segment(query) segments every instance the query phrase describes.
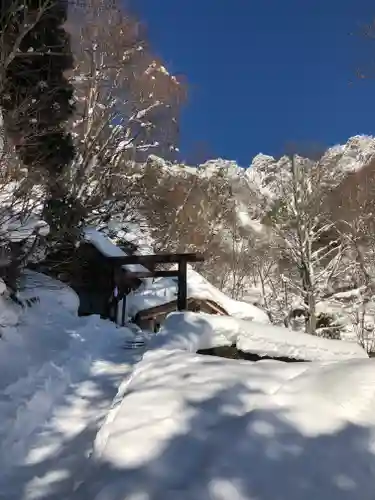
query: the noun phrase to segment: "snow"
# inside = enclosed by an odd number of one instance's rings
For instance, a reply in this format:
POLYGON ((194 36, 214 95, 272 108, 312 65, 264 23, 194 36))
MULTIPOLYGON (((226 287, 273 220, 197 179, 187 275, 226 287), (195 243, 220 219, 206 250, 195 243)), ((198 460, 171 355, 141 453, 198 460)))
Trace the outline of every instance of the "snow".
MULTIPOLYGON (((269 319, 266 313, 254 305, 232 299, 226 295, 210 283, 190 266, 188 266, 187 281, 187 291, 188 297, 206 300, 211 300, 226 310, 229 315, 239 318, 255 320, 260 323, 269 324, 269 319)), ((148 281, 140 290, 128 297, 128 311, 130 315, 134 316, 140 311, 176 300, 177 292, 177 281, 172 279, 161 278, 152 281, 148 281)))
POLYGON ((122 257, 126 256, 125 252, 124 252, 118 247, 105 235, 99 231, 94 228, 86 227, 84 230, 84 240, 90 243, 102 254, 107 257, 122 257))
POLYGON ((237 344, 238 349, 245 352, 252 352, 260 355, 279 356, 283 356, 295 359, 318 361, 332 361, 356 358, 368 358, 367 354, 358 344, 313 336, 305 333, 293 331, 285 328, 268 325, 260 325, 248 323, 240 325, 240 329, 237 344))
POLYGON ((363 135, 358 135, 350 138, 345 145, 336 146, 328 150, 325 155, 325 158, 329 159, 333 154, 341 153, 342 157, 339 161, 338 167, 342 173, 355 172, 359 170, 370 163, 375 154, 375 141, 374 137, 363 135))
POLYGON ((217 316, 201 313, 184 312, 180 313, 175 312, 169 315, 166 319, 159 333, 151 338, 148 344, 149 350, 161 349, 168 350, 182 350, 194 353, 202 349, 208 349, 221 346, 229 346, 236 343, 237 336, 235 331, 229 331, 222 326, 230 324, 236 326, 236 319, 222 316, 217 316))
POLYGON ((134 337, 134 333, 126 328, 120 328, 95 316, 84 318, 77 317, 78 299, 74 292, 60 282, 34 272, 27 272, 23 279, 22 289, 19 295, 21 299, 37 296, 41 301, 24 310, 1 296, 1 318, 9 318, 1 328, 0 351, 0 498, 15 500, 55 499, 68 498, 85 465, 96 433, 108 410, 120 384, 130 373, 132 365, 139 359, 140 350, 124 350, 124 345, 134 337))
MULTIPOLYGON (((124 251, 113 243, 109 237, 96 229, 91 227, 86 227, 84 230, 84 237, 85 241, 89 242, 103 255, 107 257, 126 257, 127 255, 124 251)), ((121 266, 131 272, 143 272, 148 270, 144 266, 137 264, 126 264, 121 266)))
POLYGON ((149 345, 150 349, 184 350, 194 353, 202 349, 209 349, 214 347, 235 345, 241 351, 256 354, 260 356, 283 357, 311 361, 336 361, 357 358, 369 358, 364 350, 356 343, 327 339, 302 333, 271 325, 266 325, 251 321, 246 321, 231 317, 187 312, 183 313, 174 313, 168 316, 159 334, 152 339, 149 345))
POLYGON ((156 349, 146 353, 135 369, 96 440, 91 468, 73 498, 79 500, 276 500, 344 500, 373 500, 375 473, 375 365, 372 360, 359 359, 332 363, 304 363, 288 364, 275 361, 248 362, 203 356, 179 350, 156 349))
POLYGON ((29 238, 34 235, 47 236, 49 232, 49 225, 35 216, 30 216, 24 221, 22 221, 18 218, 13 219, 7 224, 2 224, 1 229, 1 233, 5 234, 8 239, 13 242, 20 242, 25 240, 29 238))
MULTIPOLYGON (((75 292, 61 282, 45 275, 25 269, 20 281, 19 299, 24 302, 30 299, 37 298, 38 302, 24 310, 9 300, 5 290, 0 299, 0 325, 2 338, 6 340, 7 349, 14 348, 15 350, 10 357, 5 354, 9 351, 4 350, 4 344, 0 343, 0 365, 3 371, 9 362, 12 365, 17 362, 20 368, 27 366, 27 361, 34 360, 34 347, 40 355, 42 348, 48 350, 51 333, 48 327, 43 329, 41 325, 41 317, 43 317, 44 325, 48 325, 49 321, 53 322, 54 318, 75 316, 79 306, 79 299, 75 292), (39 342, 35 343, 33 338, 27 335, 21 336, 16 327, 26 322, 30 325, 35 324, 41 327, 38 336, 39 342), (26 359, 20 358, 21 354, 26 359), (22 344, 22 350, 18 349, 22 344), (13 356, 17 356, 17 360, 13 356)), ((52 345, 56 346, 56 333, 59 337, 59 332, 53 332, 52 345)))
MULTIPOLYGON (((265 226, 259 221, 250 216, 249 207, 246 207, 244 203, 240 201, 237 201, 235 206, 236 210, 237 218, 239 225, 243 228, 247 228, 253 230, 257 234, 263 234, 265 230, 265 226)), ((232 241, 233 246, 233 237, 231 237, 232 241)))
POLYGON ((50 230, 49 226, 45 221, 41 220, 41 213, 43 206, 43 190, 41 186, 35 185, 27 191, 27 197, 20 194, 23 190, 23 186, 22 182, 10 181, 0 186, 0 237, 13 242, 20 242, 37 235, 42 236, 47 236, 50 230))
MULTIPOLYGON (((63 311, 67 311, 76 315, 79 307, 79 300, 78 296, 70 287, 59 281, 43 274, 29 270, 25 270, 21 279, 20 290, 19 295, 21 299, 29 299, 36 296, 40 299, 41 303, 47 307, 50 306, 50 302, 54 306, 62 307, 63 311)), ((54 307, 52 310, 55 313, 54 307)))
POLYGON ((117 243, 117 240, 125 240, 126 242, 135 244, 137 248, 137 252, 143 255, 146 254, 150 254, 154 253, 153 249, 155 242, 151 234, 149 226, 140 213, 133 214, 136 221, 127 219, 122 213, 117 216, 115 214, 108 223, 108 230, 116 234, 116 239, 111 240, 117 243))
POLYGON ((149 340, 149 350, 145 354, 139 349, 125 350, 124 345, 140 333, 102 320, 97 317, 77 318, 77 296, 62 283, 37 273, 27 272, 22 287, 21 298, 38 295, 40 302, 22 311, 3 297, 0 307, 16 310, 15 321, 4 327, 0 345, 0 498, 11 500, 167 500, 234 500, 316 500, 373 500, 375 473, 375 363, 368 359, 344 359, 361 355, 343 342, 313 340, 321 362, 287 364, 275 361, 248 362, 197 355, 194 350, 246 340, 262 348, 264 341, 272 348, 271 337, 280 350, 293 337, 299 353, 302 347, 294 338, 306 336, 288 330, 229 317, 189 313, 170 314, 160 333, 149 340), (283 342, 274 339, 284 334, 283 342), (327 355, 329 345, 334 356, 327 355))
POLYGON ((5 282, 4 283, 3 279, 0 279, 0 296, 4 294, 7 289, 5 282))

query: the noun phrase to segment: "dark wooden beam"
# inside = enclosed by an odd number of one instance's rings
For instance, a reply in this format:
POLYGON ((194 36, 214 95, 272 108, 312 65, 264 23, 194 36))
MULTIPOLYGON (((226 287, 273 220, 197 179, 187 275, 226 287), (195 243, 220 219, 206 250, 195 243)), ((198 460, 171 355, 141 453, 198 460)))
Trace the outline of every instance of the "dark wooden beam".
POLYGON ((122 311, 121 326, 125 326, 126 318, 126 308, 127 296, 125 292, 122 297, 122 311))
POLYGON ((168 277, 176 277, 178 276, 178 272, 177 270, 173 270, 171 271, 167 270, 168 271, 129 271, 124 275, 134 277, 140 279, 147 278, 168 277))
POLYGON ((178 264, 178 286, 177 307, 178 311, 186 311, 188 307, 187 306, 187 260, 181 260, 178 264))
POLYGON ((113 298, 114 300, 113 294, 115 287, 115 275, 114 270, 112 267, 110 278, 111 294, 110 296, 105 298, 104 310, 106 319, 113 321, 112 314, 112 309, 114 302, 113 298))
MULTIPOLYGON (((112 270, 112 290, 114 290, 115 284, 115 272, 120 270, 122 265, 131 264, 139 264, 147 268, 143 271, 134 271, 125 269, 124 284, 126 281, 126 273, 130 277, 141 279, 143 278, 170 277, 177 277, 178 281, 177 304, 177 310, 185 312, 188 308, 187 285, 187 264, 190 262, 200 262, 204 261, 204 255, 195 253, 175 254, 161 253, 163 254, 135 255, 126 255, 118 257, 107 257, 107 261, 110 262, 112 270), (155 270, 156 264, 169 264, 178 263, 178 270, 155 270)), ((113 321, 117 322, 119 312, 119 306, 118 301, 113 300, 112 304, 108 304, 108 315, 113 321), (115 306, 114 302, 117 302, 114 313, 116 317, 112 317, 111 310, 115 306)), ((125 305, 126 299, 124 299, 123 304, 121 323, 123 324, 125 319, 125 305)), ((120 281, 118 284, 121 289, 121 277, 118 277, 120 281)))
POLYGON ((204 261, 204 256, 200 254, 192 253, 188 253, 184 254, 160 254, 140 255, 118 256, 108 257, 108 260, 114 264, 118 265, 135 264, 139 264, 147 266, 147 264, 179 263, 183 261, 186 262, 200 262, 204 261))

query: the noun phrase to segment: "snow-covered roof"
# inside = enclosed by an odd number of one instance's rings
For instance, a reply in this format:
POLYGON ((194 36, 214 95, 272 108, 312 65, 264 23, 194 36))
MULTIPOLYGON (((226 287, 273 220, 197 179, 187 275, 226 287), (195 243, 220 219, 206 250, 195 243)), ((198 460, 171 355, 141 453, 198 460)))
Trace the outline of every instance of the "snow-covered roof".
MULTIPOLYGON (((230 315, 239 318, 251 319, 263 323, 269 323, 269 319, 266 313, 254 305, 232 299, 226 295, 209 282, 200 274, 188 266, 187 281, 188 297, 206 300, 210 300, 221 306, 230 315)), ((177 280, 168 278, 161 278, 152 281, 148 281, 141 289, 129 297, 128 302, 128 308, 129 314, 135 316, 138 312, 176 300, 177 290, 177 280)))
POLYGON ((364 350, 357 343, 322 338, 290 330, 286 328, 249 321, 242 320, 228 316, 219 316, 187 312, 185 313, 173 313, 166 320, 159 334, 153 338, 150 345, 152 349, 160 348, 172 350, 179 349, 194 353, 201 349, 207 349, 220 346, 236 345, 240 351, 256 354, 260 356, 280 357, 310 361, 336 361, 357 358, 369 358, 364 350))
POLYGON ((92 244, 101 254, 107 257, 122 257, 126 256, 125 252, 118 247, 105 235, 99 231, 94 228, 86 227, 83 232, 85 241, 92 244))
MULTIPOLYGON (((257 307, 246 302, 238 301, 230 298, 210 283, 200 274, 188 266, 187 281, 188 297, 212 301, 219 305, 230 315, 235 317, 255 320, 261 323, 269 323, 269 319, 266 313, 257 307)), ((135 316, 138 312, 176 300, 177 294, 177 280, 170 278, 159 278, 157 279, 144 279, 143 287, 128 297, 127 304, 128 312, 131 316, 135 316)), ((97 250, 107 257, 121 257, 127 255, 124 251, 114 244, 109 237, 91 226, 84 229, 84 239, 94 245, 97 250)), ((127 264, 123 266, 128 270, 134 272, 148 270, 140 264, 127 264)))
POLYGON ((221 359, 184 352, 159 349, 145 354, 120 392, 95 442, 92 467, 80 488, 78 497, 96 500, 144 499, 151 500, 251 500, 308 500, 373 500, 375 477, 375 363, 371 360, 352 360, 333 364, 304 363, 288 364, 275 361, 252 362, 221 359))
MULTIPOLYGON (((101 254, 107 257, 124 257, 128 255, 124 251, 111 241, 109 237, 96 229, 91 227, 85 227, 83 233, 85 241, 92 244, 101 254)), ((145 267, 139 264, 126 264, 121 267, 131 272, 143 272, 148 270, 145 267)))

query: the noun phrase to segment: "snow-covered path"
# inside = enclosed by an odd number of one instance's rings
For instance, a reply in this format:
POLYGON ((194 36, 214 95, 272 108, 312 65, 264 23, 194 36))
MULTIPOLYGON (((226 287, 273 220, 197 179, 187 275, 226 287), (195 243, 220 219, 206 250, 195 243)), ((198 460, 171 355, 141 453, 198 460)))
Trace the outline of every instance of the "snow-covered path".
POLYGON ((79 482, 99 428, 110 407, 121 381, 130 373, 133 365, 143 353, 139 350, 124 349, 125 340, 131 333, 97 317, 78 318, 71 303, 62 303, 64 294, 59 290, 58 301, 50 294, 43 295, 46 289, 44 284, 41 303, 25 313, 17 325, 2 328, 3 337, 0 342, 0 499, 15 500, 48 500, 70 498, 74 488, 79 482))
POLYGON ((61 374, 56 369, 56 377, 50 377, 45 391, 41 389, 35 393, 20 414, 11 431, 2 443, 2 470, 0 484, 0 498, 11 500, 58 499, 69 498, 83 471, 97 432, 109 409, 121 381, 131 370, 132 365, 139 355, 136 351, 125 351, 119 347, 112 359, 93 360, 88 370, 84 370, 68 385, 64 379, 70 367, 61 367, 61 374), (49 390, 56 391, 50 394, 49 390))
POLYGON ((79 484, 81 476, 85 469, 87 459, 97 432, 116 392, 116 379, 126 374, 129 365, 124 365, 111 377, 93 377, 72 388, 65 395, 58 407, 54 409, 49 419, 42 424, 34 436, 31 444, 25 447, 24 463, 11 468, 6 475, 3 475, 4 483, 0 483, 1 493, 0 498, 16 500, 57 499, 69 498, 75 486, 79 484))

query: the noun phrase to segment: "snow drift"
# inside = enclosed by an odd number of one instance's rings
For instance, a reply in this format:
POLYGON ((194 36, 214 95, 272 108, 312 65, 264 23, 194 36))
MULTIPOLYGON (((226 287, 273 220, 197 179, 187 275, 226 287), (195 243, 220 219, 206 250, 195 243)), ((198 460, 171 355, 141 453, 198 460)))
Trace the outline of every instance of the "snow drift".
POLYGON ((254 363, 201 356, 184 351, 157 349, 146 354, 137 366, 120 402, 101 431, 96 442, 92 471, 76 493, 79 500, 201 500, 209 498, 215 500, 317 500, 373 500, 375 475, 375 363, 368 359, 343 361, 338 363, 307 363, 287 364, 275 361, 262 361, 254 363))
POLYGON ((230 317, 191 313, 174 313, 167 318, 159 334, 150 341, 149 348, 154 349, 160 348, 172 350, 184 350, 194 353, 202 349, 209 349, 214 347, 235 345, 241 351, 254 353, 260 356, 281 357, 310 361, 336 361, 357 358, 368 358, 366 352, 356 343, 322 338, 276 326, 262 324, 230 317))
POLYGON ((373 486, 375 479, 375 365, 355 344, 312 337, 304 343, 307 335, 233 318, 190 313, 177 313, 169 316, 161 332, 151 340, 148 351, 136 366, 131 377, 123 386, 95 442, 91 469, 76 493, 75 500, 255 500, 316 500, 373 500, 373 486), (261 353, 309 357, 321 361, 289 364, 276 361, 260 361, 256 363, 197 355, 196 350, 221 345, 229 345, 234 342, 261 353))

